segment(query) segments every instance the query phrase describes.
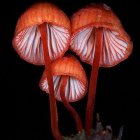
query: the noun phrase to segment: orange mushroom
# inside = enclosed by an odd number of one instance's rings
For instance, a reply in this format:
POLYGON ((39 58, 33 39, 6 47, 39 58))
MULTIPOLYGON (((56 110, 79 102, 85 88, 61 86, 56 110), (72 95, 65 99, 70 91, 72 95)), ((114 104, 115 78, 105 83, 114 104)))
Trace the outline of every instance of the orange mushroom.
MULTIPOLYGON (((56 99, 63 102, 64 106, 69 110, 75 120, 77 128, 78 131, 81 132, 83 128, 81 120, 78 114, 75 110, 69 103, 70 102, 74 102, 79 100, 85 96, 87 88, 87 80, 85 72, 78 60, 75 57, 71 56, 67 56, 54 61, 54 62, 52 65, 52 70, 54 86, 55 94, 56 99)), ((46 73, 44 72, 40 82, 40 88, 47 93, 49 93, 48 86, 48 81, 46 77, 46 73)))
POLYGON ((35 4, 25 11, 25 12, 19 19, 17 23, 17 24, 13 41, 13 46, 20 56, 20 57, 29 62, 36 65, 45 65, 46 69, 46 73, 48 81, 50 96, 49 95, 50 100, 51 124, 53 134, 57 140, 58 140, 62 139, 61 135, 58 129, 57 114, 56 102, 54 92, 52 74, 51 69, 51 65, 52 61, 63 56, 63 55, 67 50, 69 46, 70 34, 70 24, 69 20, 65 14, 59 8, 54 5, 50 3, 37 3, 39 4, 35 4))
POLYGON ((98 72, 99 67, 111 67, 116 65, 127 58, 131 53, 132 49, 132 41, 131 43, 130 38, 128 35, 124 30, 122 25, 120 21, 111 9, 111 8, 104 4, 91 4, 80 10, 73 15, 71 19, 72 27, 72 31, 71 48, 76 54, 80 56, 81 60, 86 62, 92 65, 92 69, 91 74, 89 87, 88 98, 87 106, 86 111, 86 132, 88 136, 90 134, 90 130, 92 126, 93 116, 92 118, 94 107, 95 97, 97 80, 98 72))

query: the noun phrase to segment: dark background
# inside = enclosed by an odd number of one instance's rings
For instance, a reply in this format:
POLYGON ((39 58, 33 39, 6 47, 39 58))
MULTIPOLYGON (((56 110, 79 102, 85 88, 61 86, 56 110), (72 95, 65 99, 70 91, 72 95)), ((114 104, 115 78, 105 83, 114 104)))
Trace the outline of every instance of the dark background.
MULTIPOLYGON (((45 66, 38 66, 32 65, 20 59, 17 53, 13 48, 11 43, 13 38, 16 24, 19 17, 26 9, 34 3, 40 0, 13 0, 11 1, 4 1, 1 3, 0 18, 0 65, 0 73, 1 89, 0 93, 4 96, 2 104, 2 108, 4 116, 4 126, 2 129, 6 131, 5 140, 29 140, 49 140, 53 139, 50 127, 50 121, 49 104, 48 95, 41 91, 38 85, 45 66)), ((122 140, 137 140, 138 131, 137 127, 139 107, 138 106, 139 99, 138 94, 140 93, 139 86, 139 76, 140 76, 138 68, 140 65, 140 28, 138 3, 133 0, 118 0, 114 1, 108 0, 52 0, 52 2, 61 8, 69 17, 80 8, 91 2, 100 2, 105 3, 113 9, 122 22, 124 28, 131 37, 134 45, 132 53, 128 59, 116 66, 111 68, 100 68, 97 87, 97 92, 95 108, 95 112, 99 113, 104 126, 107 125, 112 125, 115 135, 117 135, 120 127, 124 124, 124 131, 122 140)), ((69 135, 76 132, 76 128, 74 122, 62 103, 58 103, 60 130, 65 135, 69 135)), ((85 109, 87 96, 85 98, 78 102, 72 104, 77 110, 84 122, 85 109)), ((89 79, 91 68, 88 64, 82 63, 89 79)))

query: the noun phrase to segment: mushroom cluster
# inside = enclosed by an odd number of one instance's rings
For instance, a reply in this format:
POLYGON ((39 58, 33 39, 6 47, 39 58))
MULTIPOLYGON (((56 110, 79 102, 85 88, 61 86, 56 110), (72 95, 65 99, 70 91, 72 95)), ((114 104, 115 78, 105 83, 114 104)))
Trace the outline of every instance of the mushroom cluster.
POLYGON ((23 13, 20 17, 17 23, 13 40, 13 46, 21 58, 30 63, 37 65, 45 65, 45 69, 40 82, 40 88, 47 93, 49 93, 50 110, 51 122, 51 126, 53 135, 56 140, 62 140, 63 138, 61 132, 59 131, 57 110, 57 106, 56 101, 61 101, 71 114, 75 121, 78 132, 82 132, 84 128, 81 120, 79 115, 76 111, 70 104, 70 102, 75 102, 83 98, 86 94, 88 89, 88 98, 85 116, 85 127, 86 135, 89 136, 92 128, 93 122, 93 115, 95 99, 98 74, 99 67, 111 67, 116 65, 127 58, 131 54, 132 50, 132 43, 128 34, 124 30, 120 21, 111 9, 111 8, 104 4, 90 4, 76 12, 73 16, 69 19, 65 13, 52 3, 37 3, 32 6, 23 13), (70 55, 65 55, 65 53, 69 48, 74 52, 80 57, 81 61, 85 62, 91 65, 92 67, 91 75, 89 85, 89 89, 88 87, 88 83, 85 71, 79 61, 74 56, 70 55))

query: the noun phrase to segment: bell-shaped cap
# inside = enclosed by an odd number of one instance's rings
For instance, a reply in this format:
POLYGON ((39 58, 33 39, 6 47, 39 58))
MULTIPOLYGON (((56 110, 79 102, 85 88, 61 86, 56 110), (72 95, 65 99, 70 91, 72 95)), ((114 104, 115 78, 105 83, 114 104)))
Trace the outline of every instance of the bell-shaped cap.
POLYGON ((93 60, 96 47, 96 35, 95 28, 103 28, 102 40, 102 48, 100 60, 100 66, 107 67, 111 67, 126 59, 131 53, 132 49, 132 43, 129 36, 128 35, 124 30, 122 25, 120 21, 111 9, 111 8, 104 4, 91 4, 85 7, 86 8, 81 9, 73 15, 71 19, 72 27, 72 31, 71 48, 76 54, 80 56, 81 60, 86 62, 92 65, 93 60))
MULTIPOLYGON (((71 56, 66 56, 68 57, 65 57, 58 59, 52 63, 52 69, 53 77, 54 87, 56 98, 57 100, 61 101, 60 90, 60 88, 62 83, 61 79, 62 81, 63 76, 67 76, 67 83, 65 89, 65 96, 68 102, 74 102, 79 100, 85 96, 87 89, 87 83, 88 85, 87 78, 85 72, 83 68, 79 62, 75 57, 71 56)), ((48 93, 49 93, 48 86, 47 78, 46 76, 46 72, 44 71, 43 75, 40 82, 40 88, 44 91, 48 93)))
POLYGON ((44 63, 44 56, 41 38, 41 34, 40 34, 38 26, 43 23, 46 23, 46 34, 47 38, 49 55, 52 61, 62 56, 67 50, 69 46, 70 40, 70 22, 68 18, 63 11, 62 11, 57 7, 54 5, 50 3, 37 3, 32 6, 23 13, 19 19, 17 23, 14 37, 12 42, 14 47, 20 56, 20 57, 29 62, 38 65, 43 65, 44 63))

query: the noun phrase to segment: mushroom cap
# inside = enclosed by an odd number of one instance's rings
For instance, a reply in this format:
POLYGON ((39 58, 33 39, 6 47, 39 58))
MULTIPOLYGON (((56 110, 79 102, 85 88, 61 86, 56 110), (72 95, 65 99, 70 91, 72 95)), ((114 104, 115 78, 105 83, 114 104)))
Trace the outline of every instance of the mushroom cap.
POLYGON ((45 22, 46 24, 46 34, 48 43, 48 47, 49 53, 51 60, 54 60, 62 56, 67 50, 69 46, 70 40, 70 22, 68 18, 62 10, 61 10, 56 6, 50 3, 37 3, 32 6, 23 13, 20 17, 17 23, 13 40, 13 45, 16 50, 22 59, 23 59, 31 63, 38 65, 43 65, 44 63, 44 56, 42 44, 41 37, 38 27, 38 25, 39 25, 45 22))
POLYGON ((86 62, 92 65, 92 64, 94 57, 95 48, 96 40, 95 42, 96 37, 95 28, 103 28, 102 46, 102 50, 100 60, 100 66, 105 67, 111 67, 118 64, 119 63, 124 60, 131 54, 132 48, 132 43, 129 36, 128 35, 124 30, 122 25, 120 21, 111 9, 111 8, 104 4, 91 4, 81 9, 73 15, 71 19, 72 29, 71 48, 76 54, 80 56, 81 60, 86 62))
MULTIPOLYGON (((79 100, 85 96, 87 89, 88 84, 86 74, 83 68, 79 62, 75 57, 71 56, 68 56, 58 59, 52 63, 52 71, 53 75, 54 87, 56 98, 57 100, 61 101, 60 92, 61 82, 61 78, 64 76, 68 76, 66 87, 65 96, 68 102, 74 102, 79 100)), ((47 76, 46 78, 46 73, 44 70, 44 72, 41 79, 40 84, 40 88, 48 93, 49 93, 48 87, 47 76)))

